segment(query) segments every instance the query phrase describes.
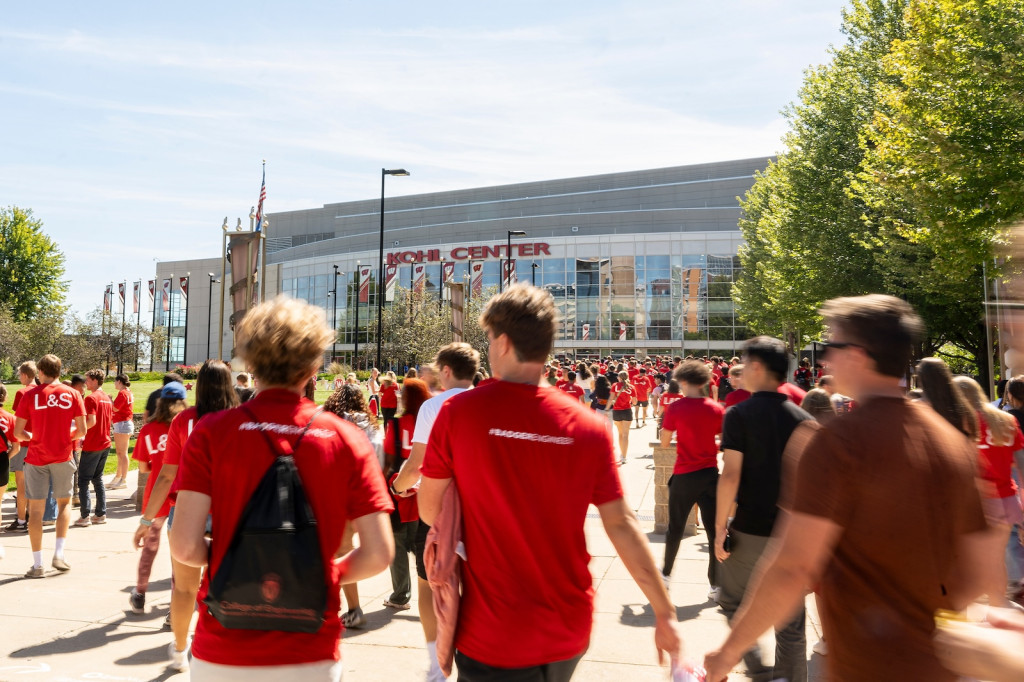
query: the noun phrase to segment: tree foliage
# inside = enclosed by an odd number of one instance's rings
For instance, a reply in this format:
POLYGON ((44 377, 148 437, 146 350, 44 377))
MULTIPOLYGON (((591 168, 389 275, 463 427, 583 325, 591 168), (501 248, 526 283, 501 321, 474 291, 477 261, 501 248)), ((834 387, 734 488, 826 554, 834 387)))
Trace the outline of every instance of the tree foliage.
POLYGON ((7 309, 16 321, 23 321, 40 314, 52 314, 57 312, 67 290, 67 283, 63 280, 65 258, 54 241, 44 234, 42 222, 34 218, 31 211, 12 206, 0 210, 0 305, 7 309))

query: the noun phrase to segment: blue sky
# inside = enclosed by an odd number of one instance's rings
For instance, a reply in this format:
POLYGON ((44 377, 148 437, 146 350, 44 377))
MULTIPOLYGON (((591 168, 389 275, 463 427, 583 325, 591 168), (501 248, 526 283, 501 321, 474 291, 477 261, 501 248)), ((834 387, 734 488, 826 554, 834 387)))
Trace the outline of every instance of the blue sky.
POLYGON ((426 3, 395 0, 385 3, 325 2, 281 3, 177 3, 157 7, 139 3, 6 3, 0 32, 0 204, 32 208, 66 255, 70 305, 81 314, 99 305, 107 282, 152 278, 155 261, 219 255, 221 221, 246 216, 258 197, 261 161, 267 159, 268 213, 378 196, 380 167, 408 167, 413 176, 389 182, 388 194, 407 194, 775 154, 785 127, 779 111, 796 96, 805 68, 828 60, 828 46, 844 41, 839 31, 843 1, 825 0, 689 2, 589 2, 426 3))

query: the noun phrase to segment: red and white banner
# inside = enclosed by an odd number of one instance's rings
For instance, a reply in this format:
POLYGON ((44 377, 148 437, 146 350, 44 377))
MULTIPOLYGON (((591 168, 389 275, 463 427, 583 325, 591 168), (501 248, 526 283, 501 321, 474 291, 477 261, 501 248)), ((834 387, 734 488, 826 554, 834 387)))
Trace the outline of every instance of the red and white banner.
POLYGON ((442 262, 441 269, 441 299, 446 301, 450 299, 450 285, 454 278, 455 262, 442 262))
POLYGON ((504 288, 508 288, 515 284, 517 280, 516 269, 516 259, 503 260, 504 276, 504 288))
POLYGON ((387 265, 385 268, 385 301, 390 303, 394 301, 396 283, 397 279, 398 269, 398 265, 387 265))
POLYGON ((140 311, 140 303, 141 285, 141 281, 133 283, 133 314, 137 315, 140 311))
POLYGON ((107 285, 104 292, 103 309, 105 314, 109 314, 111 311, 111 305, 112 285, 107 285))
POLYGON ((154 309, 155 302, 155 298, 156 280, 149 280, 148 283, 149 298, 150 310, 154 309))
POLYGON ((585 322, 582 326, 582 340, 586 341, 590 339, 590 324, 585 322))
POLYGON ((122 282, 123 283, 118 283, 118 295, 121 305, 122 309, 124 308, 126 292, 126 283, 122 282))
POLYGON ((476 260, 470 261, 471 291, 471 296, 476 296, 482 294, 483 282, 483 261, 476 260))
POLYGON ((171 279, 167 279, 163 281, 162 289, 163 287, 162 309, 165 313, 169 311, 171 288, 171 279))
POLYGON ((370 266, 359 266, 359 288, 358 303, 369 303, 369 291, 372 269, 370 266))
POLYGON ((179 286, 181 297, 184 301, 184 305, 187 305, 188 294, 189 278, 187 277, 180 277, 179 280, 179 286))
POLYGON ((421 263, 413 264, 412 274, 413 282, 413 291, 418 294, 422 294, 425 288, 426 272, 426 265, 421 263))
POLYGON ((620 322, 620 328, 619 341, 623 341, 627 340, 627 324, 624 322, 620 322))

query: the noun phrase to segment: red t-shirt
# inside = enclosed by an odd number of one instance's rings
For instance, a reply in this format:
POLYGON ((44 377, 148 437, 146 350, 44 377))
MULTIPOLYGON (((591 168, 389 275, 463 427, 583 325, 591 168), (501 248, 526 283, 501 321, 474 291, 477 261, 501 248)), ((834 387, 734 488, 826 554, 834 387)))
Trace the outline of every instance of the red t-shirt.
POLYGON ((96 414, 96 422, 86 433, 82 447, 83 451, 91 452, 104 450, 110 447, 111 441, 110 435, 112 422, 113 406, 109 397, 103 390, 97 390, 84 398, 84 403, 86 415, 96 414))
POLYGON ((318 406, 289 390, 265 389, 241 407, 203 416, 188 439, 182 456, 181 489, 210 496, 213 522, 209 569, 204 574, 198 597, 199 615, 192 651, 201 660, 222 665, 243 666, 291 665, 327 660, 339 660, 342 626, 339 618, 341 571, 333 557, 341 543, 346 522, 372 513, 390 513, 392 507, 374 449, 362 431, 333 414, 320 413, 293 457, 315 517, 329 593, 322 626, 315 634, 226 629, 210 615, 203 601, 207 595, 210 575, 217 572, 234 535, 245 506, 275 457, 263 435, 270 439, 279 451, 289 451, 318 406), (255 422, 247 411, 257 416, 255 422))
POLYGON ((717 456, 718 448, 715 442, 715 436, 721 432, 724 409, 721 405, 709 398, 688 398, 684 397, 673 402, 666 410, 662 425, 663 430, 676 431, 677 447, 677 458, 672 474, 685 474, 713 467, 717 468, 717 456))
POLYGON ((613 410, 628 410, 632 409, 632 402, 635 392, 635 388, 631 388, 621 382, 617 382, 612 387, 612 392, 618 394, 613 406, 613 410))
POLYGON ((192 432, 195 425, 199 420, 197 416, 197 410, 194 406, 186 409, 177 415, 172 421, 169 428, 163 462, 164 465, 173 465, 179 467, 174 481, 168 494, 170 506, 174 506, 182 478, 181 458, 185 443, 192 432))
MULTIPOLYGON (((19 442, 14 437, 15 416, 9 412, 0 407, 0 429, 6 437, 9 443, 13 446, 14 443, 19 442)), ((3 443, 0 443, 0 447, 2 447, 3 443)))
POLYGON ((381 409, 396 409, 398 405, 398 399, 397 395, 398 391, 398 385, 392 382, 386 386, 382 387, 380 391, 381 409))
POLYGON ((16 412, 16 417, 26 419, 25 430, 33 434, 25 462, 37 466, 65 462, 71 459, 73 450, 71 435, 71 430, 75 417, 84 416, 85 412, 83 398, 77 390, 59 383, 38 385, 27 391, 16 412))
MULTIPOLYGON (((16 415, 21 401, 26 393, 36 386, 34 385, 27 386, 24 386, 16 391, 13 401, 11 411, 12 414, 16 415)), ((20 441, 18 442, 24 447, 28 447, 28 442, 20 441)))
MULTIPOLYGON (((148 503, 152 489, 157 479, 159 472, 163 465, 170 424, 152 421, 145 424, 139 431, 132 458, 138 461, 149 463, 151 469, 144 492, 143 509, 148 503)), ((155 517, 167 516, 170 508, 170 500, 166 499, 155 517)))
POLYGON ((752 393, 744 389, 735 389, 726 396, 724 406, 727 408, 740 403, 750 398, 752 393))
POLYGON ((980 426, 980 441, 978 447, 979 456, 978 460, 980 476, 989 484, 984 492, 986 497, 993 497, 1002 498, 1015 496, 1017 487, 1011 476, 1011 469, 1014 463, 1013 452, 1024 448, 1024 436, 1018 426, 1011 445, 998 445, 993 442, 993 436, 983 416, 979 413, 978 418, 980 426))
POLYGON ((795 385, 784 381, 777 389, 777 392, 785 394, 792 401, 797 405, 801 405, 803 399, 806 395, 806 391, 795 385))
POLYGON ((627 372, 630 383, 633 383, 635 379, 639 373, 639 369, 635 367, 630 367, 626 370, 627 372))
POLYGON ((558 387, 564 392, 574 397, 577 401, 583 398, 585 394, 583 389, 578 384, 566 382, 558 387))
POLYGON ((468 561, 462 565, 463 591, 455 644, 465 655, 495 667, 527 667, 575 657, 587 648, 593 621, 593 580, 589 570, 584 525, 588 509, 623 497, 607 420, 555 390, 534 385, 497 381, 452 397, 442 407, 433 426, 421 471, 426 478, 453 479, 459 488, 468 561))
MULTIPOLYGON (((406 461, 412 453, 412 438, 415 431, 416 415, 404 415, 398 419, 401 442, 402 458, 406 461)), ((398 511, 402 523, 419 520, 417 497, 413 495, 408 497, 392 496, 392 501, 398 511)), ((395 450, 395 434, 393 428, 393 421, 389 420, 385 426, 384 443, 384 451, 386 455, 393 455, 395 450)), ((394 473, 389 483, 393 483, 398 474, 394 473)), ((418 488, 418 484, 410 489, 414 491, 418 488)))
POLYGON ((667 407, 683 397, 681 394, 675 393, 662 393, 659 399, 659 404, 663 414, 667 407))
POLYGON ((555 384, 555 387, 561 389, 569 382, 565 379, 558 379, 555 384))
POLYGON ((645 375, 638 375, 632 383, 633 383, 636 393, 636 397, 638 401, 648 401, 650 391, 654 387, 653 382, 649 376, 645 375))
POLYGON ((118 393, 113 402, 113 422, 118 422, 132 420, 133 416, 133 395, 129 389, 121 389, 118 393))

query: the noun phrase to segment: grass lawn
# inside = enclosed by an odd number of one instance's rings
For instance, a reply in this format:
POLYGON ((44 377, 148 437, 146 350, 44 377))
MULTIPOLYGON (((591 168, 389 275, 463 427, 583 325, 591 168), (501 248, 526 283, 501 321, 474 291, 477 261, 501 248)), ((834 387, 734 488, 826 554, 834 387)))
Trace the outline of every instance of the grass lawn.
MULTIPOLYGON (((140 414, 144 412, 146 400, 152 391, 162 387, 162 381, 136 381, 130 386, 134 399, 134 414, 140 414)), ((9 396, 3 405, 4 409, 10 411, 16 391, 21 388, 21 383, 5 383, 9 396)), ((116 455, 114 451, 112 442, 110 455, 108 457, 105 468, 105 473, 112 475, 116 470, 116 455)), ((317 390, 315 396, 317 404, 322 404, 333 391, 333 390, 317 390)), ((112 380, 104 384, 103 389, 113 398, 116 394, 112 380)), ((186 400, 189 405, 194 405, 194 390, 188 390, 186 400)), ((14 474, 10 473, 8 491, 16 490, 14 474)), ((129 442, 129 457, 134 449, 135 441, 134 434, 129 442)), ((129 464, 131 470, 137 469, 137 462, 129 458, 129 464)), ((195 381, 185 381, 186 387, 190 385, 194 387, 195 381)))

